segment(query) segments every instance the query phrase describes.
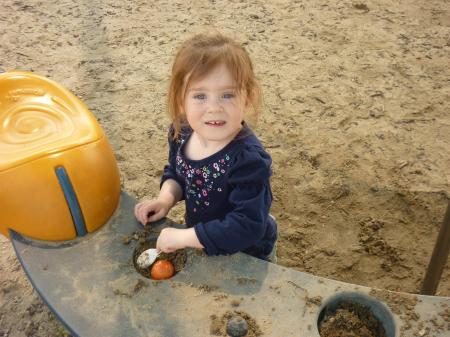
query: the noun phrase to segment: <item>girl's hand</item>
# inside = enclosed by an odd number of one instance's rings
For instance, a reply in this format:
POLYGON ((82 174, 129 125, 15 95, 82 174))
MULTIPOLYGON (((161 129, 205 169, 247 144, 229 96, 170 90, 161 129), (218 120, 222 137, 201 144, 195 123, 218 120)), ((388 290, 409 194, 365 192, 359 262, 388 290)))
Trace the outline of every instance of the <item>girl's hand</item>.
POLYGON ((184 229, 169 228, 171 227, 162 229, 156 243, 156 249, 165 253, 169 253, 186 247, 185 240, 184 229))
POLYGON ((156 221, 166 216, 170 209, 170 205, 166 202, 159 199, 154 199, 152 200, 146 200, 137 204, 134 209, 135 215, 139 222, 141 222, 144 226, 148 222, 156 221))
POLYGON ((161 231, 156 244, 156 249, 166 253, 174 252, 174 251, 188 247, 197 248, 204 248, 202 244, 200 243, 196 234, 194 228, 183 229, 169 228, 165 228, 161 231))

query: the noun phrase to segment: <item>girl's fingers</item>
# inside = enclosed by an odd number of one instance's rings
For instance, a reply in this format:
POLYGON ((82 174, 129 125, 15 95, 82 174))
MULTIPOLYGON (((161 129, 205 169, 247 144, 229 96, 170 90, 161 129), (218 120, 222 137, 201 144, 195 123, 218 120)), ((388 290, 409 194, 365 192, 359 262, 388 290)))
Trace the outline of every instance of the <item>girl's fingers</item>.
POLYGON ((156 249, 160 251, 160 252, 167 253, 171 253, 175 251, 176 251, 176 250, 168 248, 163 248, 162 246, 158 246, 157 244, 156 249))
POLYGON ((138 203, 135 207, 135 215, 140 221, 142 217, 141 216, 143 203, 141 202, 142 203, 138 203))
POLYGON ((166 246, 163 242, 165 241, 163 239, 162 241, 161 235, 160 233, 160 237, 159 235, 156 243, 156 249, 159 251, 166 253, 168 253, 167 249, 165 249, 165 245, 166 246))
POLYGON ((152 219, 155 214, 156 214, 155 211, 151 210, 152 211, 147 211, 146 216, 146 220, 147 222, 152 221, 153 221, 152 219))
POLYGON ((141 211, 141 221, 144 226, 148 221, 148 212, 147 208, 143 207, 143 209, 141 211))
POLYGON ((139 205, 139 203, 135 205, 134 209, 134 213, 137 218, 139 214, 138 212, 140 203, 139 205))
POLYGON ((141 204, 137 204, 135 207, 135 215, 138 220, 141 221, 141 217, 140 212, 141 204))
POLYGON ((138 212, 138 220, 144 225, 145 225, 147 218, 147 207, 141 204, 139 207, 138 212))
POLYGON ((157 211, 152 211, 148 213, 147 220, 149 222, 151 222, 156 221, 160 219, 164 216, 164 212, 163 209, 161 209, 157 211))
POLYGON ((165 208, 158 204, 153 201, 144 201, 135 205, 134 211, 135 215, 139 222, 141 222, 144 226, 148 222, 156 221, 164 217, 166 214, 165 208))

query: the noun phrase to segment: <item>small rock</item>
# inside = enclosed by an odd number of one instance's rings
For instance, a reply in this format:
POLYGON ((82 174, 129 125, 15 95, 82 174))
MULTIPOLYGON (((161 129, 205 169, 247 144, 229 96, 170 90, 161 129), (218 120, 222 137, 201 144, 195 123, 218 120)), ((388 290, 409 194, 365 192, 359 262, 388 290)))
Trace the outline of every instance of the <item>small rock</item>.
POLYGON ((364 3, 360 3, 358 4, 354 4, 353 7, 359 10, 369 11, 369 7, 365 4, 364 3))
POLYGON ((240 301, 238 300, 233 300, 232 299, 231 304, 233 307, 238 307, 240 305, 240 301))
POLYGON ((227 323, 226 330, 227 334, 232 337, 242 337, 246 335, 248 331, 248 325, 245 319, 239 316, 234 316, 229 319, 227 323))

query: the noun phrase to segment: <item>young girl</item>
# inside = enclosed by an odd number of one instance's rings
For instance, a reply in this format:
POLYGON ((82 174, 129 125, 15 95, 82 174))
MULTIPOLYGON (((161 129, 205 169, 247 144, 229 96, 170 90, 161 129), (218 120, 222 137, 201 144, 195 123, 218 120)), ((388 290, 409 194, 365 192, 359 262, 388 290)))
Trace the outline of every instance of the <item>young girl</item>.
POLYGON ((169 133, 169 163, 165 166, 158 199, 142 201, 135 206, 135 215, 142 224, 162 219, 178 201, 185 199, 186 212, 185 217, 187 229, 166 228, 162 230, 157 240, 156 249, 165 252, 172 252, 186 247, 203 248, 208 255, 227 255, 241 251, 262 259, 269 259, 277 237, 277 224, 269 214, 272 198, 270 183, 271 169, 271 158, 245 122, 247 118, 258 115, 261 99, 260 90, 255 78, 251 61, 245 49, 232 40, 221 35, 206 35, 200 34, 186 41, 177 53, 173 66, 168 101, 172 124, 169 133))

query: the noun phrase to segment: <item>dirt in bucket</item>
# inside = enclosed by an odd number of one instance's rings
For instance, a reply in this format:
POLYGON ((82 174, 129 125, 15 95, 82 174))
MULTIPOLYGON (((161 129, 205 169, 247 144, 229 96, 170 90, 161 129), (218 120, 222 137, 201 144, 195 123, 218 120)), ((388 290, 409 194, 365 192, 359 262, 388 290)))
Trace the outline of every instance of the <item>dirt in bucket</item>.
POLYGON ((376 318, 368 307, 352 301, 344 301, 336 311, 326 314, 319 328, 320 337, 386 337, 386 333, 380 321, 376 318))

